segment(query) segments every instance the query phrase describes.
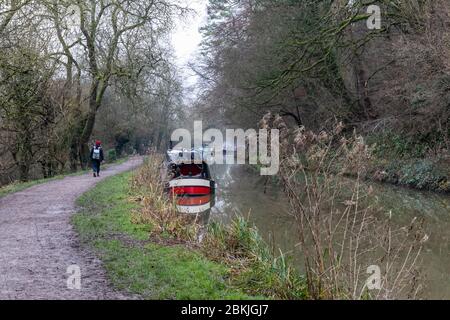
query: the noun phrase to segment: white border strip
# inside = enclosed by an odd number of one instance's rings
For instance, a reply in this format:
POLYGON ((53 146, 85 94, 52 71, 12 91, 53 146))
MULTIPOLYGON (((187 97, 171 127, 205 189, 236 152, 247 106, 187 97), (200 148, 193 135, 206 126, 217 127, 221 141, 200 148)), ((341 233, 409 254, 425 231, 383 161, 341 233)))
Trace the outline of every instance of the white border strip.
POLYGON ((172 187, 176 187, 193 186, 210 187, 211 185, 209 180, 201 179, 176 179, 169 181, 169 186, 172 187))
POLYGON ((200 213, 210 209, 211 208, 211 204, 210 202, 208 203, 203 205, 195 206, 182 206, 178 205, 176 206, 178 211, 182 213, 200 213))

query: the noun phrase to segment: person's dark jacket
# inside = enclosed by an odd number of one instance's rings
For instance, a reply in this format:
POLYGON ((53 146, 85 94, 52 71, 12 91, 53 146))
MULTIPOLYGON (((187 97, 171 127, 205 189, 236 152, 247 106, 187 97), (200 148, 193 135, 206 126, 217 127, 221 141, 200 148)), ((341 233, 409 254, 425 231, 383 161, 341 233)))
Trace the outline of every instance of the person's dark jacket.
POLYGON ((103 149, 100 147, 95 146, 91 148, 90 156, 91 160, 95 160, 93 158, 94 149, 100 149, 100 157, 99 161, 102 162, 104 159, 103 149))

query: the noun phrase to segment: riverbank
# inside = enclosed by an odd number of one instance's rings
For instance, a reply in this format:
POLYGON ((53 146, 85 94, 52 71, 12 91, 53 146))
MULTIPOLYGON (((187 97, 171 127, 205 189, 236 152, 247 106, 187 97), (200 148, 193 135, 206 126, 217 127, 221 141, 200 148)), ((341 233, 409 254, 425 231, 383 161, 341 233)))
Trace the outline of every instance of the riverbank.
POLYGON ((450 167, 449 160, 439 159, 433 159, 418 159, 398 160, 378 159, 372 162, 369 170, 364 178, 368 180, 410 188, 423 191, 431 191, 441 193, 450 193, 450 167))
POLYGON ((139 295, 146 299, 302 299, 307 297, 303 278, 294 271, 285 257, 276 257, 263 241, 255 228, 242 218, 236 218, 229 226, 213 222, 206 226, 199 225, 182 215, 174 216, 173 205, 162 192, 158 181, 152 181, 157 175, 156 161, 147 161, 145 165, 136 172, 123 174, 108 179, 81 197, 78 201, 83 210, 74 216, 73 223, 79 234, 82 244, 91 247, 99 256, 103 262, 110 280, 116 288, 139 295), (202 241, 198 241, 200 233, 202 241))
POLYGON ((408 137, 400 136, 389 133, 381 134, 370 134, 364 137, 366 143, 371 151, 371 156, 367 164, 367 169, 363 177, 364 179, 423 191, 429 191, 441 193, 450 193, 450 154, 442 139, 418 136, 408 137))
MULTIPOLYGON (((424 158, 396 159, 380 158, 376 156, 367 163, 367 171, 360 178, 368 182, 373 182, 411 189, 421 191, 427 191, 444 194, 450 194, 450 157, 424 158)), ((246 165, 249 171, 259 175, 260 170, 262 166, 258 165, 246 165)), ((279 183, 280 181, 277 176, 271 176, 266 178, 266 183, 279 183)), ((355 174, 349 172, 344 175, 350 178, 356 178, 355 174)))

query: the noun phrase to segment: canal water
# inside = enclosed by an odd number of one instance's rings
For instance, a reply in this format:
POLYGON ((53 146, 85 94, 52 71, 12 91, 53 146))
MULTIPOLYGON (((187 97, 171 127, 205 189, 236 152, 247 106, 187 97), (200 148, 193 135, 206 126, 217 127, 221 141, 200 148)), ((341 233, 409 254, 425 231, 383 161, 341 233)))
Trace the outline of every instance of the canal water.
MULTIPOLYGON (((302 270, 300 253, 297 244, 297 239, 294 219, 289 214, 289 205, 280 187, 273 183, 267 183, 266 178, 259 175, 245 166, 231 165, 213 165, 210 170, 216 183, 215 205, 210 212, 210 219, 227 222, 236 214, 248 216, 250 220, 258 229, 263 237, 276 248, 280 248, 282 252, 291 255, 295 264, 302 270)), ((450 196, 418 191, 386 185, 374 185, 374 194, 387 213, 392 210, 393 220, 400 226, 408 225, 414 217, 424 217, 426 232, 429 237, 422 255, 423 260, 422 267, 426 287, 422 298, 429 299, 450 299, 450 196)))

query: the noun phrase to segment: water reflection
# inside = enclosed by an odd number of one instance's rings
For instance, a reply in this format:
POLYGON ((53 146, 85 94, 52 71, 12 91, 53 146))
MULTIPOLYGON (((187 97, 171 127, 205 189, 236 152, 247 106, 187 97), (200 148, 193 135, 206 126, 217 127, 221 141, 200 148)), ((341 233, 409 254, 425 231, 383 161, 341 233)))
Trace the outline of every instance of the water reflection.
MULTIPOLYGON (((212 177, 216 180, 216 204, 211 210, 211 219, 227 222, 236 214, 247 216, 258 228, 265 239, 284 252, 293 254, 294 263, 301 271, 302 267, 302 258, 297 245, 298 241, 294 218, 289 215, 289 206, 282 190, 278 187, 244 166, 220 165, 212 165, 211 170, 212 177)), ((425 219, 427 233, 430 237, 423 253, 423 267, 426 280, 425 298, 442 299, 450 299, 450 196, 412 190, 385 185, 373 185, 374 190, 378 204, 384 208, 386 212, 392 211, 393 221, 400 226, 408 225, 414 217, 421 217, 425 219)))

